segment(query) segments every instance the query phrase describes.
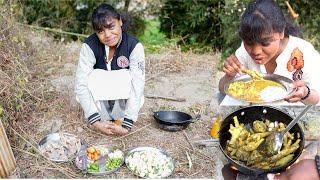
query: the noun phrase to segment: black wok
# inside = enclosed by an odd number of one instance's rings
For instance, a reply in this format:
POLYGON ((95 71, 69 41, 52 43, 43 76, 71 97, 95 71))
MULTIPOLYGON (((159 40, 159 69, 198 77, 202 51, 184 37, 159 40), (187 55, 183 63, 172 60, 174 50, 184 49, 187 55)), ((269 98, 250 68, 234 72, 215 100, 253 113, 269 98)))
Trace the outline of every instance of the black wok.
POLYGON ((261 175, 262 177, 268 173, 278 173, 283 171, 289 166, 293 164, 298 158, 301 154, 304 148, 304 142, 305 144, 304 135, 302 129, 298 123, 289 131, 295 133, 295 139, 297 139, 297 131, 300 135, 300 148, 295 151, 294 157, 291 161, 286 164, 282 166, 269 169, 260 169, 249 167, 243 164, 238 161, 232 159, 225 151, 226 146, 227 144, 227 140, 231 139, 231 135, 228 131, 231 123, 234 124, 233 116, 237 116, 240 123, 245 123, 243 124, 251 123, 255 120, 268 119, 271 121, 275 121, 282 122, 288 125, 293 118, 288 114, 278 109, 273 107, 263 106, 253 106, 249 107, 243 108, 232 113, 225 118, 221 124, 221 127, 219 133, 219 140, 220 148, 230 163, 234 166, 241 172, 248 175, 252 175, 257 177, 261 175))
POLYGON ((198 117, 196 118, 194 118, 190 115, 186 113, 177 111, 156 111, 158 112, 154 112, 154 117, 158 123, 166 125, 181 125, 183 126, 188 125, 193 122, 195 122, 198 117))

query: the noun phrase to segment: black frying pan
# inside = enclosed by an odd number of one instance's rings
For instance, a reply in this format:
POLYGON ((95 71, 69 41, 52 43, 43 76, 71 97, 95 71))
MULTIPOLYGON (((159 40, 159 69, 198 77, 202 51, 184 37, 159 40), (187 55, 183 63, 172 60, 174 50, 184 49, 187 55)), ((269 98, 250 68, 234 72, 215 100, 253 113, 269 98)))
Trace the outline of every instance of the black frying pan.
POLYGON ((158 112, 154 112, 154 117, 158 123, 166 125, 181 125, 183 126, 188 125, 193 122, 195 122, 198 117, 196 118, 194 118, 190 115, 186 113, 178 111, 156 111, 158 112))
POLYGON ((299 132, 301 141, 300 142, 300 148, 296 150, 294 154, 294 158, 289 162, 283 166, 278 167, 265 170, 263 169, 259 169, 246 166, 239 162, 234 160, 226 154, 225 149, 227 144, 227 140, 231 139, 231 135, 228 131, 230 127, 230 124, 234 124, 233 116, 237 116, 240 123, 251 123, 255 120, 268 119, 271 121, 275 121, 282 122, 288 125, 293 118, 288 114, 278 109, 273 107, 263 106, 252 106, 250 107, 242 108, 232 113, 225 118, 221 124, 221 127, 219 133, 219 140, 220 148, 230 163, 236 167, 239 171, 245 174, 252 175, 257 177, 261 175, 265 175, 268 173, 278 173, 284 171, 286 168, 294 163, 302 153, 304 146, 304 134, 299 124, 297 124, 289 131, 295 133, 295 140, 297 137, 297 132, 299 132))

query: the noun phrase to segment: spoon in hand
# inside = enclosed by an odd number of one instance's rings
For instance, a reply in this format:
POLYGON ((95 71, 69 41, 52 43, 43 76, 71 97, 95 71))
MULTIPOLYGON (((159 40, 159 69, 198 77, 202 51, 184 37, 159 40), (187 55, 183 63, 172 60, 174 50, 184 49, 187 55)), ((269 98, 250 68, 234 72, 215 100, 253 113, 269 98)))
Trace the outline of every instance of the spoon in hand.
POLYGON ((277 154, 280 150, 282 146, 285 133, 287 133, 300 119, 312 106, 313 105, 307 105, 303 110, 298 116, 291 121, 283 131, 273 133, 267 137, 265 143, 267 152, 269 155, 273 155, 277 154))

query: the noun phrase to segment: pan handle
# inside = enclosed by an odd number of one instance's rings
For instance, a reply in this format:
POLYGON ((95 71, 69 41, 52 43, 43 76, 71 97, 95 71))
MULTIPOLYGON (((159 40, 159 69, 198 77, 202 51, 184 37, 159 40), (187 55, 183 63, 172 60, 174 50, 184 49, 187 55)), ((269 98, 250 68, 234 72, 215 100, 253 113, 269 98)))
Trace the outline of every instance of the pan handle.
POLYGON ((198 114, 197 115, 189 121, 192 123, 196 122, 200 120, 201 116, 202 115, 198 114))

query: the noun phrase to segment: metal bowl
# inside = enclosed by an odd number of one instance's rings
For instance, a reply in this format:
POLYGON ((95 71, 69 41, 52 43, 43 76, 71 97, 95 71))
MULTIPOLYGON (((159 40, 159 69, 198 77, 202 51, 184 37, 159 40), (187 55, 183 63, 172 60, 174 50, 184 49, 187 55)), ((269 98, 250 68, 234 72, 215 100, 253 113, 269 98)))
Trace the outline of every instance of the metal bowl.
POLYGON ((124 153, 121 151, 123 155, 122 161, 118 167, 111 170, 107 171, 105 169, 106 160, 108 159, 108 154, 113 152, 120 149, 106 145, 98 145, 94 146, 91 146, 97 149, 101 149, 102 148, 106 151, 104 155, 103 155, 98 159, 96 163, 98 163, 100 172, 91 172, 87 170, 87 166, 89 163, 89 161, 87 157, 86 152, 87 147, 85 146, 82 147, 77 156, 75 162, 76 166, 85 173, 91 174, 93 175, 100 176, 113 173, 114 172, 120 169, 120 168, 124 163, 124 153))
POLYGON ((127 153, 125 159, 125 163, 129 170, 133 172, 134 175, 144 178, 150 178, 154 179, 155 178, 165 178, 171 176, 174 171, 175 167, 175 163, 173 159, 168 153, 163 150, 151 147, 138 147, 133 149, 128 152, 127 153), (144 176, 136 172, 136 171, 132 169, 131 170, 129 165, 130 163, 128 159, 131 154, 138 152, 142 152, 140 151, 148 152, 152 152, 159 153, 165 156, 170 159, 170 162, 173 168, 172 168, 171 172, 163 176, 151 177, 147 175, 144 176))
POLYGON ((267 103, 276 102, 284 100, 284 98, 296 90, 292 86, 293 80, 283 76, 275 74, 262 74, 263 78, 263 79, 273 81, 278 83, 282 85, 286 92, 286 94, 282 96, 276 95, 273 97, 267 100, 261 101, 248 101, 234 96, 228 92, 229 87, 231 83, 236 82, 241 82, 239 81, 245 82, 250 81, 253 79, 248 75, 242 75, 238 77, 237 77, 230 82, 225 85, 224 88, 225 93, 230 96, 238 100, 249 103, 259 104, 263 104, 267 103))
MULTIPOLYGON (((53 133, 46 135, 44 138, 39 141, 38 146, 39 151, 48 159, 55 162, 66 162, 72 160, 76 155, 79 151, 81 147, 81 143, 79 138, 76 136, 72 134, 66 133, 53 133), (60 157, 55 158, 49 157, 48 152, 44 152, 44 149, 45 147, 51 144, 61 144, 67 157, 66 159, 58 158, 60 157), (71 154, 68 153, 70 153, 70 149, 67 148, 69 147, 63 146, 62 140, 63 140, 67 143, 75 143, 75 152, 71 154), (68 138, 70 140, 71 138, 75 140, 75 142, 68 142, 68 138), (65 139, 61 139, 61 136, 65 137, 63 138, 65 139)), ((54 153, 54 150, 56 149, 52 149, 52 153, 54 153)))

